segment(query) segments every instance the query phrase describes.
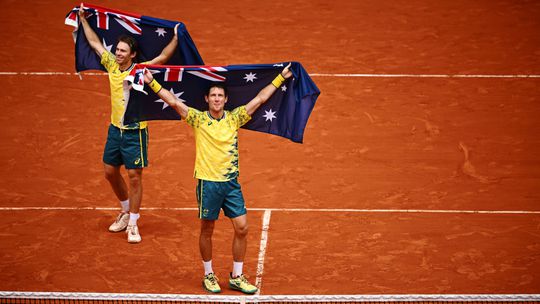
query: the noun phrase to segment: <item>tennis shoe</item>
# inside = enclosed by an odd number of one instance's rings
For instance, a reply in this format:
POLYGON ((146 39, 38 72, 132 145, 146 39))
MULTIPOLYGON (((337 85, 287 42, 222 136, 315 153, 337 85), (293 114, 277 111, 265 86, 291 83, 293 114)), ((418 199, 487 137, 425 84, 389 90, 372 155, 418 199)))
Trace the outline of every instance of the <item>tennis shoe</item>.
POLYGON ((129 213, 125 213, 121 212, 117 217, 115 221, 115 222, 110 225, 109 230, 111 232, 119 232, 123 230, 128 226, 129 218, 129 213))
POLYGON ((214 293, 220 293, 221 289, 218 283, 219 281, 217 277, 214 273, 209 273, 211 274, 206 275, 203 280, 202 283, 204 289, 209 292, 214 293))
POLYGON ((246 294, 253 294, 257 292, 258 288, 250 283, 248 281, 243 274, 235 278, 232 278, 232 273, 231 273, 229 281, 229 286, 231 289, 238 290, 246 294))
POLYGON ((137 225, 128 225, 126 230, 128 237, 128 242, 131 243, 137 243, 141 242, 142 239, 139 233, 139 230, 137 225))

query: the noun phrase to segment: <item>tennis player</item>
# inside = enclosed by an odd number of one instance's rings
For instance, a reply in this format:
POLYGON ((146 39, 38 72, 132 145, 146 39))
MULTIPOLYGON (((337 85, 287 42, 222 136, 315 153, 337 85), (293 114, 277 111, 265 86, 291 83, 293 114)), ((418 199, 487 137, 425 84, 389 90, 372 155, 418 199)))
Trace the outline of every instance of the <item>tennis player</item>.
MULTIPOLYGON (((121 121, 125 108, 125 101, 123 95, 123 81, 135 65, 134 61, 137 55, 137 41, 131 36, 119 36, 114 55, 101 44, 98 36, 89 25, 86 19, 82 2, 79 11, 79 18, 83 27, 84 33, 92 49, 100 56, 102 65, 106 68, 109 78, 111 102, 111 123, 109 127, 103 157, 105 176, 121 204, 121 211, 114 222, 109 226, 109 231, 118 232, 126 230, 128 243, 138 243, 142 240, 137 224, 142 198, 142 174, 143 168, 148 166, 147 150, 148 144, 148 130, 146 122, 134 123, 124 126, 121 121), (121 165, 125 166, 129 180, 129 189, 120 172, 121 165)), ((150 64, 165 64, 173 54, 177 45, 177 25, 175 29, 175 34, 171 41, 157 57, 145 63, 150 64)))
POLYGON ((225 216, 230 217, 234 230, 234 234, 232 250, 233 256, 233 269, 229 276, 229 288, 248 294, 254 294, 258 289, 247 280, 243 273, 243 263, 246 252, 248 228, 245 203, 238 179, 238 129, 250 120, 252 115, 263 103, 267 101, 286 79, 292 76, 289 64, 275 79, 258 93, 250 102, 231 111, 225 111, 224 107, 227 100, 227 88, 219 83, 212 84, 205 97, 209 110, 202 112, 188 106, 179 100, 169 91, 161 87, 153 77, 150 71, 146 70, 144 76, 145 81, 159 97, 176 110, 179 114, 194 130, 196 145, 196 155, 194 176, 197 180, 196 190, 201 227, 199 239, 199 248, 203 263, 205 275, 202 282, 203 288, 211 293, 219 293, 221 289, 218 280, 212 268, 212 238, 215 222, 218 218, 220 210, 223 209, 225 216))

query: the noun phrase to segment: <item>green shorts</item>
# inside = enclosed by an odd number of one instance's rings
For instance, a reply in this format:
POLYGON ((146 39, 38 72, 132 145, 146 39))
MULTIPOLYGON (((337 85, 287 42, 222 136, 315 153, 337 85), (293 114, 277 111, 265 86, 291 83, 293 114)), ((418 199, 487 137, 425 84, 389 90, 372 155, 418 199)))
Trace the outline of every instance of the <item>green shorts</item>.
POLYGON ((118 166, 125 165, 125 169, 134 169, 147 167, 148 163, 147 155, 148 137, 148 132, 147 128, 141 129, 124 130, 112 125, 109 126, 107 140, 103 155, 103 162, 112 166, 118 166))
POLYGON ((247 213, 241 187, 236 178, 225 182, 216 182, 198 179, 196 190, 199 213, 199 218, 210 220, 217 220, 219 215, 220 210, 222 208, 226 217, 233 218, 243 215, 247 213))

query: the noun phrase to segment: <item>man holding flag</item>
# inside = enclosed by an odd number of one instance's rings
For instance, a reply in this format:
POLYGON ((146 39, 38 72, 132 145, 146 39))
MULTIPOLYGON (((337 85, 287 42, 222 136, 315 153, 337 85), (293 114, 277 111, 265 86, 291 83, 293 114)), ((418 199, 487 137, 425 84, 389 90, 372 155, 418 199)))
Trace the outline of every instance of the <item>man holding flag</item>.
POLYGON ((196 190, 201 227, 199 239, 199 246, 205 273, 202 284, 204 289, 213 293, 221 292, 217 277, 212 270, 212 238, 215 222, 218 218, 220 210, 224 209, 224 215, 230 218, 234 229, 233 248, 233 270, 230 274, 229 287, 247 294, 254 294, 259 289, 255 286, 249 283, 242 271, 247 245, 248 228, 245 204, 240 185, 238 182, 239 168, 238 129, 250 120, 253 113, 275 93, 292 74, 289 63, 271 83, 267 85, 249 102, 230 111, 225 111, 224 107, 228 100, 227 88, 222 83, 212 83, 209 88, 204 98, 208 106, 208 111, 200 111, 187 106, 168 90, 162 88, 147 68, 144 72, 144 80, 155 93, 181 116, 194 129, 196 145, 196 155, 194 175, 198 182, 196 190))
MULTIPOLYGON (((131 36, 123 35, 119 37, 114 54, 106 49, 102 44, 99 37, 90 26, 86 18, 82 2, 78 14, 86 38, 90 46, 101 58, 101 63, 107 70, 110 84, 111 104, 111 123, 109 127, 107 140, 103 156, 105 175, 121 204, 122 210, 113 224, 109 226, 109 231, 114 232, 126 230, 129 243, 140 243, 141 238, 137 224, 142 198, 142 169, 148 165, 147 155, 148 137, 147 122, 139 122, 123 125, 122 118, 126 104, 123 94, 123 81, 135 65, 134 60, 138 54, 137 41, 131 36), (121 164, 125 166, 129 179, 129 189, 120 172, 121 164)), ((156 58, 144 63, 151 64, 165 64, 174 53, 177 45, 177 24, 175 28, 175 35, 169 43, 156 58)))

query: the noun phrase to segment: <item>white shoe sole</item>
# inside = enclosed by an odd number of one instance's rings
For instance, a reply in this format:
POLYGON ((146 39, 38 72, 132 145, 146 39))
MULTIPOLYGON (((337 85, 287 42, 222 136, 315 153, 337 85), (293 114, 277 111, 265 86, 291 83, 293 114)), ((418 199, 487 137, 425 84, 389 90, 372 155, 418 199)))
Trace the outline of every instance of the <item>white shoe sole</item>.
POLYGON ((110 233, 111 232, 119 232, 124 231, 127 227, 126 225, 126 227, 119 229, 114 229, 110 228, 108 229, 110 233))
POLYGON ((128 243, 133 243, 131 244, 140 243, 142 240, 142 238, 138 238, 140 239, 128 239, 128 243))

